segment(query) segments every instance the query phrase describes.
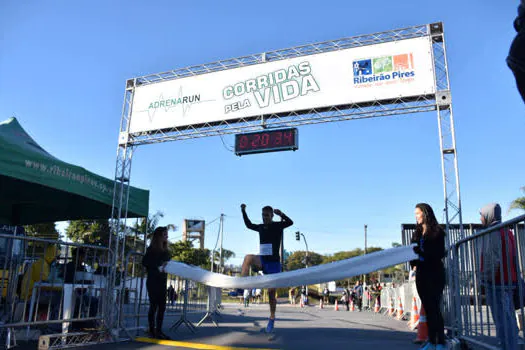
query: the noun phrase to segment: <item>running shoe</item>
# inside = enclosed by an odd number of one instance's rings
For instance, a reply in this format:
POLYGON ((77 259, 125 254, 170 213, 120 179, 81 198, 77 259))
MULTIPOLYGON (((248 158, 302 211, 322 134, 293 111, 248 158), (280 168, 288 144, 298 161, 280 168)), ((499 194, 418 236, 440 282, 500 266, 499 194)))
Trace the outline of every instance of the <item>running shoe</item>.
POLYGON ((267 332, 265 333, 269 333, 273 332, 275 319, 269 319, 267 326, 265 331, 267 332))

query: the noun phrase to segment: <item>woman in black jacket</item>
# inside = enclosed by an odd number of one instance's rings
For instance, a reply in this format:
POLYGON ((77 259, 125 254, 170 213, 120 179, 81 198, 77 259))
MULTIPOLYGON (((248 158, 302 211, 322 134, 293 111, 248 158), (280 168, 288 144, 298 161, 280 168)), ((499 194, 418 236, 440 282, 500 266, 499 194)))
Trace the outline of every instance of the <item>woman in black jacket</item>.
POLYGON ((431 207, 425 203, 420 203, 416 205, 415 213, 417 224, 415 233, 412 240, 418 245, 414 247, 414 251, 418 256, 416 274, 416 287, 427 316, 428 332, 428 343, 423 345, 422 349, 446 349, 444 331, 444 322, 440 307, 445 283, 445 273, 443 261, 445 254, 445 232, 438 223, 431 207))
POLYGON ((168 249, 168 232, 167 227, 157 227, 154 232, 149 246, 146 251, 142 263, 147 269, 147 279, 146 284, 150 301, 150 305, 148 315, 149 331, 149 335, 154 338, 163 339, 169 339, 169 337, 162 332, 162 327, 165 309, 166 309, 167 285, 167 274, 164 270, 167 263, 171 258, 168 249))

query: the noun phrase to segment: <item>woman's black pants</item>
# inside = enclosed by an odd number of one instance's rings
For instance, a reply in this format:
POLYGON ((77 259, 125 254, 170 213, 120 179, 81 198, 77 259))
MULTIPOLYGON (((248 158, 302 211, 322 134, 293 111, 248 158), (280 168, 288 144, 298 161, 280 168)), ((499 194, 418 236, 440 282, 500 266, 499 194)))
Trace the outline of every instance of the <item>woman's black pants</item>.
POLYGON ((148 322, 150 331, 161 330, 163 322, 166 306, 166 302, 167 292, 164 281, 157 281, 148 279, 146 283, 150 302, 150 305, 148 315, 148 322))
POLYGON ((426 313, 428 330, 428 339, 433 344, 445 344, 444 327, 444 322, 441 310, 441 303, 445 281, 445 273, 443 269, 422 270, 418 267, 416 278, 416 285, 419 296, 426 313))

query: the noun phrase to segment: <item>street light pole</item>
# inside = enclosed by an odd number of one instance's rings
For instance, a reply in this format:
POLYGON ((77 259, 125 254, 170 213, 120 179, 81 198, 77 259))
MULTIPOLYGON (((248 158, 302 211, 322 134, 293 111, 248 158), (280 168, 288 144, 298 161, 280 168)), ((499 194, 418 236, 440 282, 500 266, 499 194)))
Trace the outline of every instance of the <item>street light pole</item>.
POLYGON ((307 269, 308 267, 308 253, 309 255, 308 245, 305 237, 303 233, 301 233, 301 235, 303 238, 305 243, 306 249, 306 258, 305 263, 307 269))

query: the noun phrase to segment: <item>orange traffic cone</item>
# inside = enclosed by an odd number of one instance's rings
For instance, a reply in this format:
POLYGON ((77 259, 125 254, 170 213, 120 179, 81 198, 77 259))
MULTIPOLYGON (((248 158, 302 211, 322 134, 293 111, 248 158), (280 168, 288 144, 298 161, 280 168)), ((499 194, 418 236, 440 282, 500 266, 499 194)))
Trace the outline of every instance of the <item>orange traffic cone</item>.
POLYGON ((352 299, 350 307, 350 311, 354 312, 355 310, 355 305, 353 301, 352 299))
POLYGON ((338 302, 338 301, 336 298, 335 303, 334 310, 337 311, 339 311, 338 302))
POLYGON ((377 313, 380 311, 379 300, 378 301, 377 297, 375 301, 374 312, 377 313))
POLYGON ((428 339, 428 326, 427 328, 426 314, 423 306, 422 304, 419 316, 419 320, 417 328, 417 334, 416 338, 413 342, 417 344, 425 343, 428 339))
POLYGON ((393 300, 393 305, 392 307, 393 311, 391 315, 392 317, 396 318, 398 313, 399 305, 398 303, 398 306, 395 306, 395 299, 391 299, 393 300))
POLYGON ((394 302, 392 297, 390 297, 390 306, 388 315, 391 316, 395 314, 394 302))
POLYGON ((322 298, 320 299, 319 308, 322 309, 324 308, 324 302, 322 298))
POLYGON ((304 306, 304 300, 302 296, 301 295, 300 302, 300 307, 303 308, 304 306))
POLYGON ((403 307, 400 296, 398 299, 399 299, 399 306, 397 312, 397 319, 400 320, 403 318, 404 310, 403 311, 403 307))
POLYGON ((412 330, 413 330, 418 327, 419 317, 418 309, 417 306, 417 302, 415 297, 413 297, 413 302, 411 315, 411 319, 408 324, 409 328, 412 330))

